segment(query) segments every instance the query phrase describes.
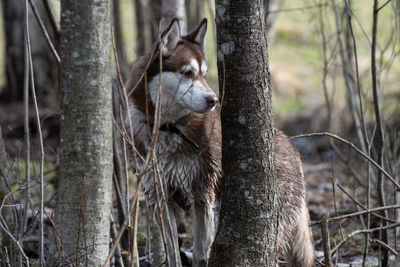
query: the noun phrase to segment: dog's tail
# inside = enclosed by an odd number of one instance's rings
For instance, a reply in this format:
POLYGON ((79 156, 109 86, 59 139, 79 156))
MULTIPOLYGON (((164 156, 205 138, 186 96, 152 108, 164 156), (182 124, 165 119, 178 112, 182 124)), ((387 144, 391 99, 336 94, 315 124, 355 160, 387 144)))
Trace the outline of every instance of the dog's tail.
POLYGON ((287 254, 287 258, 288 266, 293 267, 310 267, 314 266, 314 247, 313 247, 311 234, 309 226, 309 216, 308 209, 304 201, 297 221, 297 225, 293 235, 292 244, 289 253, 287 254))

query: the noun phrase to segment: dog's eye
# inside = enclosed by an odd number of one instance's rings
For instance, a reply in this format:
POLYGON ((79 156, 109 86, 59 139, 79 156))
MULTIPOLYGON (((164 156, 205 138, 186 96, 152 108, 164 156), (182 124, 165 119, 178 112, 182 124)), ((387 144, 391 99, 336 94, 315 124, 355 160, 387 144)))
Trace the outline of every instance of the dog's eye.
POLYGON ((191 78, 193 75, 193 71, 189 70, 185 71, 183 73, 187 78, 191 78))

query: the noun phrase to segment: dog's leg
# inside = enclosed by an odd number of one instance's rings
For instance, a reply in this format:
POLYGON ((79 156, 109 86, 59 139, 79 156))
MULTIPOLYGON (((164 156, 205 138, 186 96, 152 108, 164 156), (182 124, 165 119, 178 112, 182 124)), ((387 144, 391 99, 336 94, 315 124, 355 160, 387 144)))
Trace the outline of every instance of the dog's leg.
POLYGON ((214 213, 211 204, 203 202, 194 202, 192 209, 193 209, 194 225, 194 238, 193 251, 193 266, 199 267, 200 266, 207 266, 210 248, 214 238, 214 213))

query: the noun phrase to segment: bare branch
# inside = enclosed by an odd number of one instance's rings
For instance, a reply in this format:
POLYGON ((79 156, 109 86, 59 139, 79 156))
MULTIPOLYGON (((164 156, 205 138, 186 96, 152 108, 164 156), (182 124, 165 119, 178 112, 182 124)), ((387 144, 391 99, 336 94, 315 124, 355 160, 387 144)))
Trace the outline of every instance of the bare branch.
MULTIPOLYGON (((358 216, 364 214, 380 211, 384 210, 395 209, 400 209, 400 205, 389 205, 391 206, 387 206, 379 207, 375 208, 357 212, 349 214, 339 216, 335 217, 329 219, 329 221, 334 221, 341 220, 346 218, 350 218, 356 216, 358 216)), ((323 223, 320 221, 315 221, 310 223, 310 226, 314 226, 323 223)), ((384 229, 386 229, 385 227, 384 229)))
POLYGON ((352 143, 336 135, 326 132, 321 132, 319 133, 315 133, 305 134, 294 136, 289 138, 290 140, 298 138, 310 137, 319 136, 327 136, 335 139, 343 143, 348 145, 352 148, 360 155, 366 159, 370 162, 381 172, 400 190, 400 184, 385 170, 376 162, 373 159, 363 152, 352 143))
POLYGON ((50 23, 52 27, 52 29, 57 41, 61 40, 60 39, 60 33, 55 19, 54 14, 52 11, 52 9, 49 0, 43 0, 43 3, 50 21, 50 23))
POLYGON ((346 236, 346 238, 340 242, 339 242, 337 246, 331 250, 331 255, 335 254, 340 247, 351 238, 356 235, 358 234, 365 233, 372 233, 372 232, 384 230, 392 228, 399 227, 400 225, 400 223, 394 223, 396 224, 391 224, 383 227, 379 227, 370 229, 365 229, 353 231, 353 232, 346 236))
POLYGON ((37 20, 40 27, 40 29, 44 38, 56 60, 58 64, 61 63, 61 60, 52 42, 51 41, 47 31, 45 27, 38 11, 32 0, 28 0, 31 7, 37 20))

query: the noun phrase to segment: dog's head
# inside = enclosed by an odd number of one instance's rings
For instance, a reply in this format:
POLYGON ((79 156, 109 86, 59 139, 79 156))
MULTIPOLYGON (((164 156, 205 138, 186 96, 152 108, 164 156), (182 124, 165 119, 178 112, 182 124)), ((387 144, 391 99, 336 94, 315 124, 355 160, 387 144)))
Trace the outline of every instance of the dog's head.
MULTIPOLYGON (((215 94, 208 85, 205 79, 208 68, 204 56, 204 48, 205 36, 207 28, 207 20, 203 19, 197 27, 193 31, 186 35, 182 36, 178 19, 173 19, 170 24, 161 35, 161 47, 160 52, 162 56, 162 107, 164 111, 168 109, 168 118, 173 120, 185 115, 192 111, 198 113, 203 113, 213 111, 218 103, 218 99, 215 94)), ((149 85, 150 96, 155 104, 160 87, 160 73, 150 78, 149 85)))

